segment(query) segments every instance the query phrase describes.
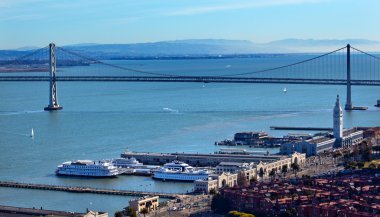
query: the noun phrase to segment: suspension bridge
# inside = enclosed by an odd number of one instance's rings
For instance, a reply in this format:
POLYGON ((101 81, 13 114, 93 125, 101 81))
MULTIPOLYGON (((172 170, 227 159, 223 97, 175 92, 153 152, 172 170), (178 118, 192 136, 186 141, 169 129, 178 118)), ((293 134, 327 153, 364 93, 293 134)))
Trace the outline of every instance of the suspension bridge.
POLYGON ((339 85, 345 85, 347 89, 345 109, 350 110, 354 109, 351 99, 351 85, 374 86, 380 86, 380 56, 366 52, 349 45, 327 53, 318 55, 313 55, 308 58, 296 62, 273 67, 258 69, 246 72, 225 73, 221 72, 208 74, 198 73, 167 73, 150 70, 143 70, 119 65, 84 55, 82 51, 77 51, 64 47, 56 47, 53 42, 46 47, 32 51, 24 55, 11 57, 0 60, 0 81, 7 82, 21 81, 25 82, 36 81, 44 81, 49 82, 49 103, 45 110, 59 110, 63 108, 58 104, 57 89, 57 82, 178 82, 231 83, 265 83, 298 84, 339 85))

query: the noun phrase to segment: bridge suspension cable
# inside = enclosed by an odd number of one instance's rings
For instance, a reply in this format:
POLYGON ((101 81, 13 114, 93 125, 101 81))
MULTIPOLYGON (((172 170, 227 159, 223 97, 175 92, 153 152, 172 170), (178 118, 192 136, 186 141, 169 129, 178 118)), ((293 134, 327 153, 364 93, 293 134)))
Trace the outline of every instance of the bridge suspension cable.
POLYGON ((366 55, 376 59, 379 60, 380 60, 380 57, 374 55, 361 50, 351 46, 351 50, 352 49, 358 52, 366 55))
POLYGON ((130 71, 144 74, 161 76, 168 77, 180 77, 182 76, 173 75, 162 73, 158 73, 152 72, 136 69, 131 68, 127 67, 120 66, 112 64, 106 63, 96 59, 88 57, 85 56, 69 50, 65 49, 61 47, 57 47, 57 49, 70 54, 81 58, 87 60, 100 64, 111 67, 127 71, 130 71))
POLYGON ((346 45, 345 47, 340 48, 331 52, 308 59, 294 63, 282 66, 271 68, 256 71, 241 73, 229 74, 219 75, 219 77, 228 77, 245 75, 254 74, 265 72, 267 72, 282 69, 287 68, 298 65, 318 59, 329 55, 340 51, 346 49, 346 45))

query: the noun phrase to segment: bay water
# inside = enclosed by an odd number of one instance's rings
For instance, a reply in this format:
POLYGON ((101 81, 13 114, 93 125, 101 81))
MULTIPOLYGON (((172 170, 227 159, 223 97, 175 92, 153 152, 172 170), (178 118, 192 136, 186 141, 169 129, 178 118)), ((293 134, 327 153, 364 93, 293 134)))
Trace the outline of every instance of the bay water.
MULTIPOLYGON (((123 151, 172 152, 212 153, 220 148, 213 142, 233 137, 234 133, 242 131, 265 131, 274 136, 283 136, 289 132, 270 130, 270 126, 293 126, 332 127, 332 110, 337 94, 341 95, 341 103, 344 108, 346 86, 322 85, 251 84, 190 83, 140 83, 118 82, 58 82, 58 98, 63 110, 54 112, 47 112, 42 109, 47 106, 49 86, 48 82, 2 82, 0 86, 0 180, 74 186, 81 186, 162 192, 181 193, 192 190, 193 184, 155 181, 148 177, 125 176, 109 179, 96 179, 55 176, 54 172, 57 166, 65 161, 81 159, 101 160, 119 157, 123 151), (33 139, 29 136, 33 127, 35 135, 33 139)), ((127 206, 131 197, 84 194, 19 189, 0 188, 0 204, 27 207, 83 212, 87 209, 107 211, 112 215, 115 211, 127 206)), ((152 71, 181 72, 189 74, 211 74, 248 71, 260 64, 271 65, 280 64, 278 57, 269 57, 263 60, 247 58, 235 59, 169 60, 138 60, 108 61, 112 63, 152 71)), ((368 106, 369 110, 344 112, 344 127, 380 125, 380 109, 373 106, 380 97, 380 87, 353 86, 352 98, 354 106, 368 106)), ((73 67, 62 71, 74 71, 81 67, 73 67)), ((289 62, 302 57, 287 57, 289 62)), ((270 149, 274 154, 279 149, 270 149)), ((91 65, 85 69, 91 72, 91 65)))

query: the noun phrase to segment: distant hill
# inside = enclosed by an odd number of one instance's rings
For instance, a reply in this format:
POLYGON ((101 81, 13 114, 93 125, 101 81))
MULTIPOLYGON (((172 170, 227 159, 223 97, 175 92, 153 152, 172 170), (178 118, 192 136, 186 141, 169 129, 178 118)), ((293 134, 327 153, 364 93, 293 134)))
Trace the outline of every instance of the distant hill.
POLYGON ((342 47, 348 44, 350 44, 355 47, 368 51, 380 51, 380 41, 374 41, 363 39, 349 39, 337 40, 333 39, 329 40, 302 39, 301 39, 286 39, 282 40, 274 41, 267 43, 261 45, 269 48, 273 48, 275 47, 287 50, 291 50, 293 52, 326 52, 334 50, 342 47))
POLYGON ((71 49, 90 54, 92 56, 107 56, 110 58, 117 58, 139 56, 155 56, 159 57, 166 56, 182 56, 187 55, 191 56, 198 55, 212 55, 235 54, 251 53, 254 52, 254 44, 248 41, 232 40, 207 39, 205 40, 189 40, 167 41, 147 43, 125 44, 114 44, 74 45, 64 46, 71 49))
MULTIPOLYGON (((365 51, 380 51, 380 42, 362 39, 326 40, 302 39, 287 39, 263 43, 256 43, 245 40, 206 39, 191 39, 185 40, 166 41, 146 43, 122 44, 102 44, 86 43, 62 46, 68 49, 72 50, 86 56, 90 56, 94 58, 101 59, 154 58, 169 58, 173 57, 186 58, 204 58, 227 55, 238 55, 264 53, 284 53, 307 52, 328 52, 344 46, 349 43, 354 46, 365 51)), ((0 59, 11 58, 28 53, 33 47, 25 47, 15 50, 0 50, 0 59)))
POLYGON ((115 58, 137 56, 155 56, 159 57, 166 56, 178 56, 211 55, 244 54, 265 53, 283 53, 306 52, 328 52, 342 47, 348 44, 355 46, 360 49, 368 51, 380 51, 380 42, 361 39, 328 40, 298 39, 287 39, 269 42, 267 43, 256 43, 245 40, 204 39, 191 39, 187 40, 165 41, 159 42, 128 44, 94 44, 76 45, 66 46, 82 52, 89 53, 93 56, 101 56, 105 55, 111 58, 115 58))

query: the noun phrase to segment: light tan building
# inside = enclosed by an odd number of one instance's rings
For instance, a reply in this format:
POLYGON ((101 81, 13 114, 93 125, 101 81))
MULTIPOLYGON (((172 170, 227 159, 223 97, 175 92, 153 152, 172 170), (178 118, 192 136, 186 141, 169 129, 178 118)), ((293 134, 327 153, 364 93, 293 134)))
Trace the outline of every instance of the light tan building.
POLYGON ((251 180, 257 180, 257 173, 256 168, 251 168, 253 169, 243 170, 239 172, 239 173, 243 175, 245 178, 248 184, 249 183, 250 183, 251 180))
POLYGON ((229 162, 222 162, 217 166, 216 167, 216 172, 217 174, 221 174, 225 172, 233 173, 237 173, 243 170, 248 170, 253 168, 254 167, 254 163, 247 163, 229 162))
POLYGON ((272 162, 268 163, 260 162, 256 167, 257 178, 262 178, 258 176, 260 176, 261 172, 263 174, 263 178, 267 178, 272 170, 274 170, 276 174, 280 174, 284 166, 285 167, 286 167, 288 171, 290 170, 293 163, 297 163, 300 167, 303 167, 306 161, 306 154, 304 153, 299 153, 295 152, 287 158, 272 162))
POLYGON ((194 191, 197 192, 210 193, 210 192, 213 188, 216 192, 218 188, 218 180, 211 177, 210 177, 206 180, 198 180, 194 181, 194 191))
POLYGON ((159 205, 159 198, 158 196, 154 196, 152 197, 145 197, 137 199, 131 200, 129 202, 129 207, 139 213, 145 208, 150 212, 157 209, 159 205))
POLYGON ((237 174, 227 173, 223 173, 221 174, 211 174, 207 180, 196 180, 194 183, 194 191, 196 192, 200 192, 209 193, 212 189, 217 190, 220 188, 225 187, 232 187, 237 185, 237 179, 238 175, 237 174))
POLYGON ((37 209, 35 208, 25 208, 21 207, 5 206, 0 205, 0 216, 3 217, 21 217, 19 216, 26 217, 30 216, 33 217, 39 216, 42 217, 95 217, 108 217, 108 213, 107 212, 103 212, 91 211, 87 210, 86 213, 79 213, 62 211, 50 210, 46 210, 41 207, 37 209))

